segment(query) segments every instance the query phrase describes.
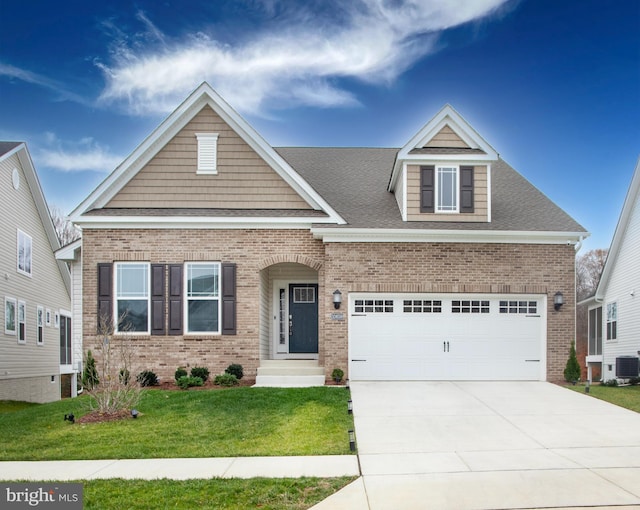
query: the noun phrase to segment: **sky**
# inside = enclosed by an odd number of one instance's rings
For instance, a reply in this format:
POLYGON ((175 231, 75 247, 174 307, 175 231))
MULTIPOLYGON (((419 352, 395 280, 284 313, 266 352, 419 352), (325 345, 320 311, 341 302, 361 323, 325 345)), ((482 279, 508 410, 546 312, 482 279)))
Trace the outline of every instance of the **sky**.
POLYGON ((512 166, 592 233, 580 252, 609 246, 640 151, 640 0, 232 0, 150 0, 94 2, 85 0, 0 1, 0 141, 26 141, 49 204, 68 214, 201 83, 205 80, 273 146, 324 146, 401 147, 447 103, 451 104, 512 166))

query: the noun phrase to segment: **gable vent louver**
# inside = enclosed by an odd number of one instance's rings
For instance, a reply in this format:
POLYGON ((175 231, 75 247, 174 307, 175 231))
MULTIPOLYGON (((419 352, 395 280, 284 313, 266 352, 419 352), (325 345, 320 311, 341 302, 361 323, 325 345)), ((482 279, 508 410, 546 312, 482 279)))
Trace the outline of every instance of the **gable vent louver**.
POLYGON ((197 173, 208 174, 217 174, 217 147, 218 133, 196 133, 198 144, 198 152, 197 173))

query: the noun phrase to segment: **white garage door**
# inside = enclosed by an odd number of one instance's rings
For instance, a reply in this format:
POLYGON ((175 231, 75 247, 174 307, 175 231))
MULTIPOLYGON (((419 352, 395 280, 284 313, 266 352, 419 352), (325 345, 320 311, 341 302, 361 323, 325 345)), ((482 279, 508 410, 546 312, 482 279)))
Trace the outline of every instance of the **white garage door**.
POLYGON ((546 296, 480 295, 426 295, 352 294, 349 300, 349 372, 351 380, 546 380, 546 296))

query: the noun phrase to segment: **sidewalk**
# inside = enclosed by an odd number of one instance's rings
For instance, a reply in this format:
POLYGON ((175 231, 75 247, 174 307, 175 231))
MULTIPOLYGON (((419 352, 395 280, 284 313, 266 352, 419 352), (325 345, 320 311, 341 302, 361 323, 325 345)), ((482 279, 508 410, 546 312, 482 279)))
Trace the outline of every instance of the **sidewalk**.
POLYGON ((262 477, 277 478, 360 476, 357 455, 336 455, 332 456, 247 457, 223 458, 196 458, 96 460, 58 461, 0 461, 0 480, 18 480, 41 481, 51 480, 64 481, 118 478, 129 479, 169 479, 182 480, 196 478, 247 478, 262 477))

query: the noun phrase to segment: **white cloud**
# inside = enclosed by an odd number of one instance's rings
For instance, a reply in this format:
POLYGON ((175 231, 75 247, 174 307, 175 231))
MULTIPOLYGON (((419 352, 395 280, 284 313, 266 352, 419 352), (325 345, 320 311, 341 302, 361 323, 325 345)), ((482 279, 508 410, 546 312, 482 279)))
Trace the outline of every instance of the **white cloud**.
POLYGON ((108 148, 103 147, 92 138, 86 137, 76 142, 63 142, 54 133, 48 132, 44 135, 45 146, 36 150, 34 156, 39 165, 67 172, 86 171, 109 172, 122 162, 122 157, 111 153, 108 148))
POLYGON ((7 64, 0 63, 0 75, 11 79, 18 80, 40 86, 51 90, 57 94, 60 100, 68 100, 83 104, 89 103, 80 96, 67 90, 61 83, 33 72, 29 71, 7 64))
POLYGON ((269 14, 277 13, 264 28, 250 37, 226 44, 207 33, 190 34, 181 40, 171 40, 141 11, 137 16, 145 28, 144 37, 131 38, 120 32, 112 47, 112 63, 98 63, 108 82, 99 100, 108 103, 124 103, 127 110, 135 114, 158 114, 170 111, 205 79, 238 110, 254 113, 263 112, 265 103, 301 104, 316 106, 336 106, 357 104, 357 98, 337 83, 342 78, 356 79, 375 84, 389 84, 422 57, 436 51, 438 36, 443 30, 492 15, 509 0, 353 0, 348 3, 338 0, 331 6, 334 22, 311 10, 317 4, 312 2, 294 12, 278 0, 262 0, 263 10, 269 14), (155 47, 140 46, 140 39, 157 41, 155 47))

